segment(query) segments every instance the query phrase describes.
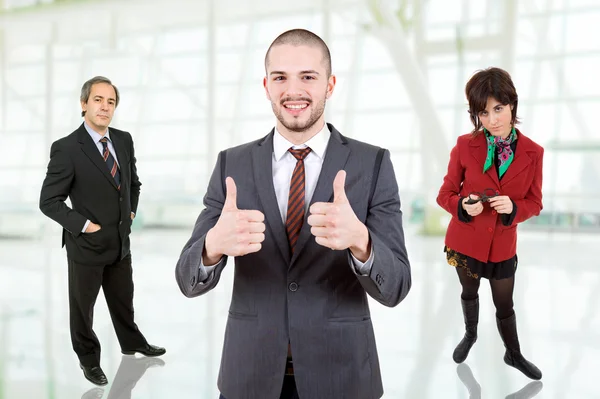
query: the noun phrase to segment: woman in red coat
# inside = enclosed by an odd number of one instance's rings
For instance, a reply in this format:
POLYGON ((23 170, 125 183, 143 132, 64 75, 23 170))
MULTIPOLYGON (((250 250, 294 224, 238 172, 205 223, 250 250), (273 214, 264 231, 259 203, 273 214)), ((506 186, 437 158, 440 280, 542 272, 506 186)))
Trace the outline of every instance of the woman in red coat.
POLYGON ((516 129, 518 97, 510 76, 504 69, 490 68, 476 73, 466 85, 466 96, 468 100, 470 117, 474 127, 471 133, 460 136, 451 152, 448 170, 437 198, 438 204, 452 215, 445 238, 445 250, 448 263, 456 268, 462 288, 461 300, 466 330, 464 337, 453 352, 453 359, 460 364, 467 358, 469 351, 476 340, 479 311, 478 293, 481 277, 489 280, 496 312, 497 326, 506 349, 504 361, 532 379, 541 380, 542 372, 521 354, 513 305, 514 278, 517 267, 516 245, 518 224, 540 213, 542 206, 542 170, 543 148, 516 129))

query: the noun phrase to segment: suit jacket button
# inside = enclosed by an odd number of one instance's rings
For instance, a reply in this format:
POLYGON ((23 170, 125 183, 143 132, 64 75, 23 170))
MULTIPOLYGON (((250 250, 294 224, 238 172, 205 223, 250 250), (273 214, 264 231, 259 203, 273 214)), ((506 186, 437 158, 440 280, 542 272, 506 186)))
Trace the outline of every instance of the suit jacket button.
POLYGON ((122 221, 119 221, 119 225, 122 225, 122 221))
POLYGON ((492 210, 492 215, 496 215, 497 212, 494 210, 492 210))
POLYGON ((121 203, 123 201, 123 197, 120 197, 119 200, 121 203))
POLYGON ((488 229, 488 232, 492 233, 493 231, 493 230, 490 226, 488 229))
POLYGON ((290 291, 295 292, 298 290, 298 284, 295 282, 291 282, 293 283, 290 283, 288 288, 289 288, 290 291))

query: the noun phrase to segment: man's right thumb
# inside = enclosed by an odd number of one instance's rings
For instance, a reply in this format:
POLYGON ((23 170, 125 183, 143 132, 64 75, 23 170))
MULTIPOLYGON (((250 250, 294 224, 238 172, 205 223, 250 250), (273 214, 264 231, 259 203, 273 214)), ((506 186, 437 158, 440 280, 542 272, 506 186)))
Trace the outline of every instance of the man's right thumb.
POLYGON ((234 180, 230 177, 226 177, 226 197, 224 205, 224 209, 228 210, 232 210, 237 209, 237 189, 234 180))

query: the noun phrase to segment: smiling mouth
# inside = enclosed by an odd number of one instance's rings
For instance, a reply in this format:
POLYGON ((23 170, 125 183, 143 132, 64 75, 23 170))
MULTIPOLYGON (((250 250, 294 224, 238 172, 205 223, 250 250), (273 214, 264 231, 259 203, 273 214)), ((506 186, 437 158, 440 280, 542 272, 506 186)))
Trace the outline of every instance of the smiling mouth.
POLYGON ((304 109, 308 107, 308 104, 306 103, 304 104, 284 104, 284 106, 286 109, 295 110, 300 110, 304 109))

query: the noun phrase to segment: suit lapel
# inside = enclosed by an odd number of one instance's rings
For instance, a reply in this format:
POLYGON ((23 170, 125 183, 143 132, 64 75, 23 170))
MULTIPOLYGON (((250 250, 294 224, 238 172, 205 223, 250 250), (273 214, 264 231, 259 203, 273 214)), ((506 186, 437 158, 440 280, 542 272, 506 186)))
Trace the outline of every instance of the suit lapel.
MULTIPOLYGON (((469 147, 471 154, 476 161, 479 166, 481 171, 483 171, 483 169, 487 155, 487 143, 485 137, 486 136, 482 133, 470 140, 470 145, 469 147)), ((494 164, 485 173, 495 184, 496 188, 500 189, 500 183, 494 164)))
POLYGON ((501 181, 502 185, 505 185, 516 177, 532 163, 532 159, 527 153, 533 150, 530 140, 519 132, 518 133, 518 138, 517 147, 513 161, 508 168, 505 173, 501 181))
POLYGON ((129 168, 125 167, 125 168, 121 167, 127 165, 128 159, 127 152, 125 148, 125 141, 123 137, 119 133, 114 130, 110 130, 110 136, 112 143, 117 155, 117 161, 118 161, 121 180, 121 185, 123 188, 123 182, 129 180, 128 172, 129 168))
MULTIPOLYGON (((310 202, 311 205, 317 202, 331 202, 333 198, 333 181, 337 173, 345 167, 350 151, 346 145, 347 141, 332 124, 327 124, 331 133, 322 167, 313 196, 310 202)), ((310 227, 307 222, 310 211, 306 211, 304 220, 292 259, 290 265, 293 264, 311 236, 310 227)))
POLYGON ((81 145, 82 150, 90 160, 99 170, 115 189, 117 189, 116 183, 114 179, 111 175, 106 164, 99 151, 92 139, 85 128, 83 124, 79 127, 78 135, 78 139, 81 145))
POLYGON ((281 217, 273 183, 273 166, 272 162, 273 154, 273 142, 274 128, 252 151, 252 161, 254 178, 256 187, 269 228, 286 262, 290 261, 290 249, 286 231, 281 217))

